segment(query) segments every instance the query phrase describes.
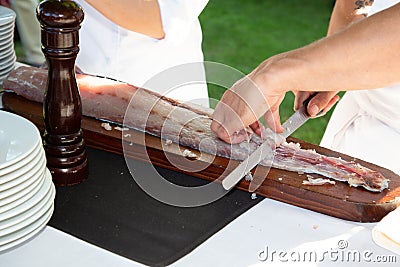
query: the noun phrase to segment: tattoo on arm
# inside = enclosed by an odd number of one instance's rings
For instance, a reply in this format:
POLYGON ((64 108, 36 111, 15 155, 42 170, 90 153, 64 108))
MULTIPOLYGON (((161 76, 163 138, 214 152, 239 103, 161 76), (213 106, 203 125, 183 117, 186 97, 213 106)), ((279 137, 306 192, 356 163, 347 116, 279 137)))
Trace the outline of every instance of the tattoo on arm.
POLYGON ((356 0, 355 3, 356 8, 355 9, 356 14, 365 16, 365 18, 368 14, 369 9, 372 4, 373 4, 374 0, 356 0))

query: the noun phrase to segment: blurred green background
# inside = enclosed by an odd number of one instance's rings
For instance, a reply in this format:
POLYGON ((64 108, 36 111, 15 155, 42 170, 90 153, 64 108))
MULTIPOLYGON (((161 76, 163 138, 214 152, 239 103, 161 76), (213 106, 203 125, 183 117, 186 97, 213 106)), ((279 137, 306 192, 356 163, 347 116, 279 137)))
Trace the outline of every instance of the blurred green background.
MULTIPOLYGON (((200 20, 203 31, 203 49, 206 60, 226 64, 247 74, 265 59, 275 54, 301 47, 326 35, 331 11, 334 4, 333 0, 242 0, 210 0, 207 6, 200 16, 200 20)), ((315 144, 319 143, 330 117, 330 113, 323 117, 311 120, 295 132, 293 136, 315 144)), ((280 110, 282 122, 286 120, 293 112, 293 102, 294 98, 292 93, 288 93, 285 98, 280 110)), ((209 94, 211 98, 220 99, 225 89, 209 84, 209 94)))

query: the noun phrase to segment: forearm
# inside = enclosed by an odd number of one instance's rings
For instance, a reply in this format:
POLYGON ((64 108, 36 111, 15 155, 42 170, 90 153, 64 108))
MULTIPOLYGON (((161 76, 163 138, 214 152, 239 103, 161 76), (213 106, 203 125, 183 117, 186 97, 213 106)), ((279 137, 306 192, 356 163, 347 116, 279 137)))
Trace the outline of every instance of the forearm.
POLYGON ((400 3, 390 8, 358 22, 329 36, 307 46, 271 57, 263 62, 247 76, 236 83, 224 93, 214 112, 211 128, 222 140, 231 143, 237 143, 247 139, 247 134, 241 134, 243 127, 249 126, 257 133, 262 132, 259 124, 255 125, 258 119, 264 114, 267 125, 278 132, 282 132, 283 128, 280 124, 279 107, 284 95, 288 91, 323 92, 316 95, 309 103, 307 108, 311 115, 315 116, 319 111, 332 106, 337 99, 331 92, 347 90, 354 90, 371 89, 391 85, 400 82, 400 15, 400 3), (323 101, 314 99, 323 96, 323 101))
POLYGON ((113 22, 129 30, 137 32, 155 38, 160 39, 164 38, 164 31, 163 31, 159 5, 157 0, 128 0, 130 1, 122 0, 88 0, 86 1, 106 17, 113 22))
POLYGON ((334 8, 332 12, 328 29, 328 36, 348 26, 352 23, 357 21, 365 17, 365 13, 364 12, 367 7, 366 5, 370 4, 374 1, 364 1, 362 5, 358 3, 363 1, 349 0, 336 0, 334 8))
MULTIPOLYGON (((332 91, 351 90, 370 89, 389 85, 400 82, 400 26, 400 15, 400 3, 391 8, 364 19, 337 33, 302 48, 278 56, 269 63, 271 71, 263 72, 269 77, 273 77, 270 83, 262 86, 264 90, 274 89, 280 91, 292 90, 311 91, 332 91)), ((265 76, 263 80, 269 80, 265 76)))

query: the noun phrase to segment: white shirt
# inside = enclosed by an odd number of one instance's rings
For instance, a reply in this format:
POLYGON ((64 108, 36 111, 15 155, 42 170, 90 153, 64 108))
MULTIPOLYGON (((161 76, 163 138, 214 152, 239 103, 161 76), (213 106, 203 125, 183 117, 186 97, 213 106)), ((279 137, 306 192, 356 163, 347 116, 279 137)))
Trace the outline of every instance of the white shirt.
MULTIPOLYGON (((371 90, 352 91, 346 93, 335 109, 330 120, 321 142, 322 146, 365 160, 387 168, 400 175, 400 165, 398 159, 398 154, 400 150, 400 84, 393 86, 371 90)), ((399 0, 375 0, 369 13, 371 15, 387 8, 399 2, 399 0)))
MULTIPOLYGON (((146 87, 146 83, 156 75, 175 66, 181 65, 186 63, 203 62, 203 55, 201 47, 202 33, 198 17, 209 0, 159 0, 160 11, 165 34, 165 38, 161 40, 128 30, 110 21, 94 8, 83 0, 75 1, 81 5, 85 13, 85 17, 80 32, 80 50, 76 63, 85 73, 113 78, 137 86, 141 86, 166 95, 165 88, 152 87, 146 87)), ((206 83, 191 85, 169 93, 168 96, 185 101, 196 99, 198 103, 208 106, 208 95, 206 83)), ((205 81, 204 67, 196 68, 196 75, 205 81)), ((151 82, 153 86, 158 83, 151 82)))

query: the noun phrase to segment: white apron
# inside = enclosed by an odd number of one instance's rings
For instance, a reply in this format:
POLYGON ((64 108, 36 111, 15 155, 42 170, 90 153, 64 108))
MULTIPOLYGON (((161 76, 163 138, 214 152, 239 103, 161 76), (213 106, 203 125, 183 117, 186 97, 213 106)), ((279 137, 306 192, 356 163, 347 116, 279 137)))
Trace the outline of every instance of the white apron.
MULTIPOLYGON (((187 63, 203 62, 203 55, 201 47, 202 33, 198 17, 209 0, 158 0, 159 3, 165 38, 161 40, 155 39, 142 34, 127 30, 110 21, 90 5, 83 0, 74 0, 81 5, 85 13, 85 17, 80 32, 80 50, 76 63, 85 73, 109 77, 138 86, 143 86, 150 79, 163 71, 175 66, 187 63)), ((208 96, 207 87, 205 83, 186 86, 180 90, 176 90, 166 95, 184 101, 192 101, 208 107, 208 96)), ((147 88, 165 95, 165 88, 147 88)), ((198 75, 205 81, 204 67, 200 67, 198 75)))
MULTIPOLYGON (((394 86, 378 89, 347 92, 338 104, 333 113, 321 142, 320 145, 367 161, 389 169, 400 175, 400 84, 394 86)), ((371 9, 369 16, 395 4, 400 0, 375 0, 371 9)))

